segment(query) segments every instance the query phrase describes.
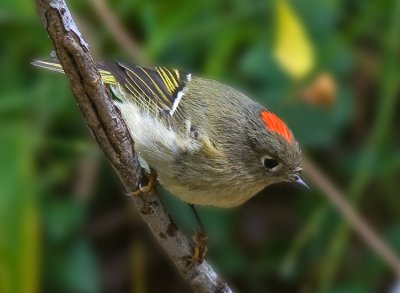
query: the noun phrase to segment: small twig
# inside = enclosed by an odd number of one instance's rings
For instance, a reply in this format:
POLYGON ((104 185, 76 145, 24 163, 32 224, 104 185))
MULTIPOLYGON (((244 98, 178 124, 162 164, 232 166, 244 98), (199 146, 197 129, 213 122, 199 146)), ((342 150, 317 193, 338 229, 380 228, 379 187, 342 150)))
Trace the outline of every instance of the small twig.
POLYGON ((107 6, 107 3, 103 0, 90 0, 90 2, 95 11, 110 33, 120 46, 121 48, 125 48, 126 53, 138 64, 145 65, 148 63, 148 60, 138 45, 136 40, 131 36, 127 32, 124 27, 119 21, 113 14, 107 6))
POLYGON ((359 235, 367 244, 391 266, 398 278, 400 278, 400 261, 397 255, 370 227, 366 222, 355 210, 345 198, 336 186, 334 186, 310 160, 304 159, 303 162, 304 167, 307 174, 312 180, 315 186, 322 190, 322 195, 326 197, 339 211, 359 235))
MULTIPOLYGON (((86 123, 96 140, 120 178, 127 193, 136 190, 141 180, 141 168, 133 148, 134 143, 125 124, 108 91, 102 82, 94 61, 90 54, 88 47, 75 24, 66 5, 63 0, 36 0, 37 8, 46 29, 52 41, 59 60, 69 81, 73 93, 86 123)), ((131 197, 142 218, 181 274, 195 292, 232 292, 228 285, 218 276, 210 265, 206 262, 194 267, 188 267, 186 262, 187 256, 191 254, 191 248, 188 240, 172 221, 164 209, 158 197, 155 193, 142 197, 131 197)))

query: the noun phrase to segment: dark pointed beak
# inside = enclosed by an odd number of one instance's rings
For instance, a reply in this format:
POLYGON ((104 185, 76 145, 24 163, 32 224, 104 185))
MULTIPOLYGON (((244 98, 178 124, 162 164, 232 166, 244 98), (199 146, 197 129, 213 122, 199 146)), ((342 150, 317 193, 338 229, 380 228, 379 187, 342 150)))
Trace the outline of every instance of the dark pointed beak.
POLYGON ((292 171, 297 172, 292 175, 292 182, 297 184, 308 189, 309 191, 310 189, 310 187, 303 181, 298 173, 300 173, 302 170, 302 168, 298 168, 292 171))
POLYGON ((308 189, 309 191, 310 189, 310 187, 302 180, 300 176, 296 175, 294 177, 294 182, 308 189))

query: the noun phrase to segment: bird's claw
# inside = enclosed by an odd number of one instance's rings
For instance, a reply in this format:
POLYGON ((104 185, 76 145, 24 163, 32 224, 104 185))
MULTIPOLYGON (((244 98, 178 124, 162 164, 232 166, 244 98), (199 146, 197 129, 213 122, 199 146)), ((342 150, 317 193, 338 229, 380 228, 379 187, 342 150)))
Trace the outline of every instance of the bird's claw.
POLYGON ((198 231, 195 231, 192 237, 193 244, 192 251, 192 255, 187 257, 187 265, 188 267, 192 267, 196 265, 200 265, 203 262, 208 249, 207 247, 208 241, 208 237, 206 233, 202 230, 198 231))
POLYGON ((144 172, 144 176, 146 181, 146 183, 143 187, 141 183, 139 185, 139 189, 135 191, 132 192, 131 195, 136 196, 140 196, 149 194, 152 191, 156 184, 157 177, 157 173, 153 170, 151 168, 150 172, 144 172))

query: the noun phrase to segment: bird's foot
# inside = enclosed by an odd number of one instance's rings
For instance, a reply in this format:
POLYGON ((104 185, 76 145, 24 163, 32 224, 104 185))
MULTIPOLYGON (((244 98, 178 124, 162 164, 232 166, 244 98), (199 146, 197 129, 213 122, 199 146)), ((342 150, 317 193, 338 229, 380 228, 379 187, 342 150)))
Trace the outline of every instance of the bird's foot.
POLYGON ((192 237, 193 244, 192 251, 192 255, 188 257, 187 262, 188 267, 192 267, 196 265, 200 265, 203 262, 208 249, 207 247, 208 241, 208 237, 204 230, 198 230, 200 231, 195 231, 192 237))
POLYGON ((136 196, 140 196, 149 194, 154 188, 156 184, 157 178, 157 174, 155 170, 151 169, 150 168, 150 172, 144 172, 145 185, 143 187, 141 183, 138 190, 132 192, 131 195, 136 196))

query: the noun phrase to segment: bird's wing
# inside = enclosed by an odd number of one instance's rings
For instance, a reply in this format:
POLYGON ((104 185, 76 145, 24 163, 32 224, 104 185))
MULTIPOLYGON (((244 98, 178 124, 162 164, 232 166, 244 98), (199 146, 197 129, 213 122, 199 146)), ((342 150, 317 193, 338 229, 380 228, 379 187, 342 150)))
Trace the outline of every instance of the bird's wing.
POLYGON ((110 63, 99 64, 99 68, 103 79, 107 84, 107 79, 117 98, 124 102, 132 102, 149 111, 153 114, 166 114, 171 117, 181 115, 179 108, 179 104, 184 92, 185 85, 190 81, 191 75, 173 68, 157 67, 153 69, 121 63, 114 62, 110 63))
MULTIPOLYGON (((98 65, 101 76, 104 83, 109 85, 118 100, 122 102, 132 102, 154 115, 159 115, 182 118, 182 114, 179 106, 186 84, 191 80, 191 75, 175 68, 159 67, 151 69, 119 62, 105 62, 98 65)), ((50 61, 34 60, 32 64, 39 67, 62 73, 64 72, 58 60, 50 61)))

